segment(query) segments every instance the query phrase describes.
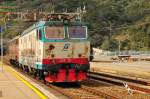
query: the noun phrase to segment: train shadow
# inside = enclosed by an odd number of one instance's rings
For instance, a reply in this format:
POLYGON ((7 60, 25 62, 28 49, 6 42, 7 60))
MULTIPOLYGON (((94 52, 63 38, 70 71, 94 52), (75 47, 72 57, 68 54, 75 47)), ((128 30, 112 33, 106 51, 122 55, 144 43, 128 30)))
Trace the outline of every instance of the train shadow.
POLYGON ((52 85, 63 88, 80 88, 81 86, 82 85, 78 82, 64 82, 60 83, 52 83, 52 85))
POLYGON ((88 79, 88 80, 80 82, 70 82, 56 83, 52 83, 52 85, 62 88, 81 88, 82 86, 83 85, 89 87, 110 87, 115 85, 113 85, 107 84, 103 82, 104 83, 101 82, 88 79))

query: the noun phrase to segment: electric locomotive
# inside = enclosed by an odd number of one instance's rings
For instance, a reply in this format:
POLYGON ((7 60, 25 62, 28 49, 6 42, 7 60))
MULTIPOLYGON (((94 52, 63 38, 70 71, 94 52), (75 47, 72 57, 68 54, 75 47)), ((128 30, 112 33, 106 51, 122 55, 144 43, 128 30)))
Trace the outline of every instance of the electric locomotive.
POLYGON ((19 65, 18 66, 22 68, 24 70, 31 73, 48 82, 75 82, 82 81, 87 79, 87 73, 90 67, 89 63, 90 51, 90 43, 88 39, 88 33, 87 24, 78 19, 70 20, 73 18, 69 15, 63 14, 53 14, 49 17, 51 17, 49 21, 40 21, 36 23, 30 27, 21 34, 19 38, 19 45, 18 43, 19 49, 19 58, 20 59, 16 60, 19 65))

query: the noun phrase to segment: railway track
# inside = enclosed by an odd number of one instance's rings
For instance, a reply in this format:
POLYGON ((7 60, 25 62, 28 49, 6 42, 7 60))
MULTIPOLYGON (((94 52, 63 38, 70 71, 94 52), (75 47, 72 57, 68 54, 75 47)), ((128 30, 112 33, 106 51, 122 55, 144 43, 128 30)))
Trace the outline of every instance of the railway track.
POLYGON ((56 90, 60 91, 61 89, 61 93, 68 96, 69 94, 69 98, 74 99, 120 99, 118 96, 118 98, 112 95, 111 95, 104 93, 101 91, 94 90, 94 89, 87 86, 82 83, 83 84, 76 85, 78 86, 74 85, 73 86, 69 84, 69 87, 68 85, 64 87, 65 86, 61 84, 61 86, 60 84, 58 88, 58 86, 54 86, 50 84, 50 88, 51 87, 56 90))
POLYGON ((60 93, 61 93, 68 96, 70 99, 120 99, 110 95, 108 95, 104 93, 94 92, 96 91, 92 90, 85 86, 81 86, 77 87, 78 85, 75 87, 68 88, 68 85, 66 88, 62 87, 58 86, 60 87, 56 86, 50 85, 50 87, 56 90, 60 91, 60 93))
POLYGON ((128 77, 124 76, 120 76, 111 74, 104 73, 90 72, 89 72, 88 76, 90 79, 99 80, 97 81, 102 81, 116 85, 123 86, 130 88, 134 90, 144 92, 150 94, 150 90, 149 85, 150 87, 150 81, 143 80, 139 79, 135 79, 128 77))

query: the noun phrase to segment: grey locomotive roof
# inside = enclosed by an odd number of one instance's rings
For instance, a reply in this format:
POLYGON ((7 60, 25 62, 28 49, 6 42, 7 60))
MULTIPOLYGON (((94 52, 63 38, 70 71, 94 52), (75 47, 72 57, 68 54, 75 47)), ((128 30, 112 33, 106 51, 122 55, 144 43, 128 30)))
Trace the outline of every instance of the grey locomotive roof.
POLYGON ((21 35, 22 36, 26 34, 32 30, 39 27, 44 26, 46 22, 44 21, 40 21, 34 24, 23 32, 21 35))
MULTIPOLYGON (((38 28, 39 27, 45 26, 56 25, 62 25, 66 24, 65 22, 61 21, 40 21, 34 24, 23 32, 22 34, 21 32, 21 36, 22 36, 28 33, 34 29, 38 28)), ((74 25, 79 25, 77 26, 82 25, 86 25, 88 24, 83 22, 77 21, 73 22, 68 22, 67 24, 74 25)))
POLYGON ((8 41, 8 43, 13 41, 19 38, 21 36, 17 36, 12 39, 8 41))

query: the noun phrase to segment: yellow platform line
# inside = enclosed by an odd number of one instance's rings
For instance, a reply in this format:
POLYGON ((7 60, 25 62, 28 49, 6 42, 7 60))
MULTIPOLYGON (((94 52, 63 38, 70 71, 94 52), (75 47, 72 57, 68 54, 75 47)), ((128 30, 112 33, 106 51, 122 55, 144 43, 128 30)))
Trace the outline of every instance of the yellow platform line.
POLYGON ((6 68, 19 80, 21 81, 31 89, 42 99, 48 99, 42 92, 32 85, 27 81, 18 74, 20 73, 18 73, 10 67, 6 68))

